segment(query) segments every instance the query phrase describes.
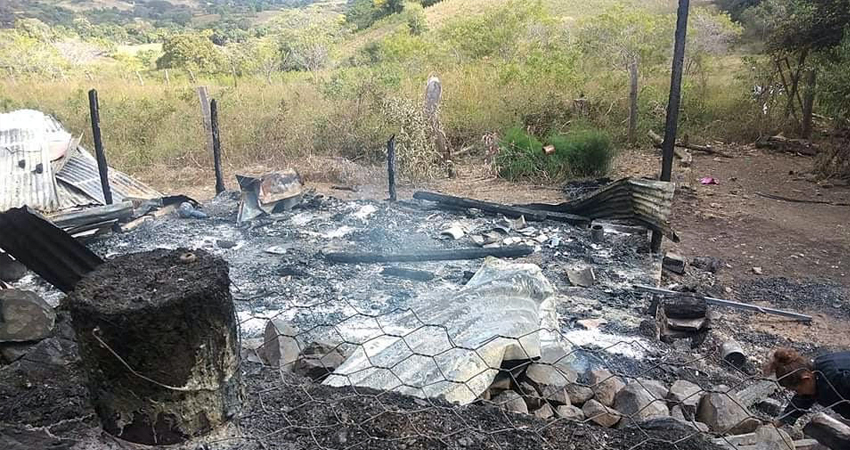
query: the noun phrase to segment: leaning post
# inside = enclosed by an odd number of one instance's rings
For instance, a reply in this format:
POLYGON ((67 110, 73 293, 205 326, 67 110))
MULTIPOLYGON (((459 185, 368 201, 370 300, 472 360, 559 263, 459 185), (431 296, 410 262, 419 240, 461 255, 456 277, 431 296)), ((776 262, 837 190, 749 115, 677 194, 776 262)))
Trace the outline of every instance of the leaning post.
MULTIPOLYGON (((670 182, 672 174, 672 167, 677 130, 679 108, 681 97, 681 84, 683 72, 689 8, 689 0, 679 0, 678 5, 674 50, 671 75, 671 85, 668 102, 664 139, 662 145, 663 156, 660 180, 670 182)), ((658 231, 652 232, 651 250, 655 253, 661 252, 662 234, 658 231)))
POLYGON ((107 205, 113 204, 113 200, 108 177, 108 167, 103 146, 101 131, 100 126, 98 97, 96 89, 91 89, 88 94, 89 98, 91 122, 92 126, 93 138, 95 146, 96 160, 98 168, 104 200, 107 205))

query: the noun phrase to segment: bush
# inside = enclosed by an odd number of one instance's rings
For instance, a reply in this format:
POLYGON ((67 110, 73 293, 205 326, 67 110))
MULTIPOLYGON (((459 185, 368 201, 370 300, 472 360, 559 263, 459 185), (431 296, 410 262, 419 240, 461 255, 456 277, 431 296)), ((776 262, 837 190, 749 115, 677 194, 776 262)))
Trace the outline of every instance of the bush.
POLYGON ((613 155, 610 137, 606 133, 596 130, 578 130, 565 135, 554 135, 549 137, 548 143, 555 147, 555 153, 547 158, 557 161, 562 170, 566 169, 570 175, 577 177, 602 176, 606 174, 610 168, 613 155))
POLYGON ((528 134, 521 127, 514 127, 507 130, 500 142, 500 150, 496 160, 499 176, 504 178, 513 180, 533 177, 539 175, 543 154, 543 144, 533 136, 528 134))
POLYGON ((543 143, 519 127, 513 127, 506 132, 500 143, 500 152, 496 160, 498 171, 501 177, 514 180, 541 177, 553 180, 559 180, 571 177, 601 176, 606 174, 610 168, 613 155, 610 137, 606 133, 595 130, 580 130, 565 134, 552 134, 546 139, 546 143, 555 146, 555 152, 547 156, 543 150, 543 143))

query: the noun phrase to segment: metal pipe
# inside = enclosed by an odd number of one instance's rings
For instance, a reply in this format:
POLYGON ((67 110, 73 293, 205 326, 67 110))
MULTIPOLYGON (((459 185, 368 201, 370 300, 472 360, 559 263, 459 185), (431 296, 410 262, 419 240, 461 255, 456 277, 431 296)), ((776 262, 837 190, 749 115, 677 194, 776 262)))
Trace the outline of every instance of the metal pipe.
MULTIPOLYGON (((693 295, 694 297, 703 299, 709 304, 734 308, 758 312, 796 319, 801 321, 812 322, 812 317, 808 315, 770 308, 736 302, 728 300, 690 294, 686 295, 693 295)), ((683 293, 655 287, 638 285, 632 285, 637 291, 649 292, 659 294, 683 294, 683 293)))
POLYGON ((598 243, 603 241, 605 232, 603 225, 599 224, 594 224, 591 228, 591 240, 598 243))

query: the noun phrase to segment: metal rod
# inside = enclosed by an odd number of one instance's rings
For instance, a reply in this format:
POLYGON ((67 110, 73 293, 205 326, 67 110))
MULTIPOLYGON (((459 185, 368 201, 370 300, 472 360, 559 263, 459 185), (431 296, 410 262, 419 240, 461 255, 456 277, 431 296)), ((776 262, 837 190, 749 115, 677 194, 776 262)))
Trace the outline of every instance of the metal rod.
POLYGON ((632 286, 638 291, 649 292, 659 294, 667 294, 680 295, 682 294, 691 295, 697 298, 703 299, 709 304, 734 308, 793 318, 801 321, 812 322, 812 316, 766 307, 741 303, 728 300, 696 295, 695 294, 678 292, 649 286, 637 285, 632 286))
MULTIPOLYGON (((663 156, 660 180, 665 181, 671 180, 675 144, 677 131, 679 107, 681 99, 681 85, 683 72, 689 8, 689 0, 679 0, 678 5, 676 30, 671 75, 671 85, 668 102, 664 139, 662 146, 663 156)), ((661 250, 662 234, 657 231, 653 231, 651 245, 651 249, 655 254, 661 250)))
POLYGON ((220 138, 218 122, 217 105, 217 101, 214 99, 210 101, 210 120, 212 132, 214 166, 216 182, 216 194, 220 194, 226 190, 224 183, 221 165, 221 157, 220 138))
POLYGON ((105 203, 109 205, 113 203, 112 195, 108 177, 108 167, 103 146, 101 131, 100 126, 98 97, 96 89, 91 89, 88 94, 89 98, 92 129, 96 155, 96 159, 105 203))
POLYGON ((391 201, 397 201, 397 195, 395 183, 395 168, 396 164, 395 143, 395 135, 393 135, 387 143, 387 156, 388 178, 389 196, 391 201))

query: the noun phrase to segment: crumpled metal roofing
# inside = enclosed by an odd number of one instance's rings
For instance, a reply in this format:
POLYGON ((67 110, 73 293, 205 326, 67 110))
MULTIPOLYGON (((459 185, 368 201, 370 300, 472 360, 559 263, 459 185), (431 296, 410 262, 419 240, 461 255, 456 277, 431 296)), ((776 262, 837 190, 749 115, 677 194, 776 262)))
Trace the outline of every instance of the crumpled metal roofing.
POLYGON ((679 237, 669 224, 669 219, 675 188, 674 183, 648 179, 624 178, 571 201, 555 205, 532 204, 526 207, 537 209, 577 214, 594 219, 628 219, 635 220, 654 230, 660 231, 667 237, 675 242, 679 242, 679 237))
MULTIPOLYGON (((0 115, 0 212, 16 207, 27 206, 44 213, 50 213, 78 207, 105 204, 100 184, 96 161, 54 118, 41 112, 32 110, 19 110, 0 115), (68 148, 63 157, 57 159, 57 149, 68 148)), ((159 192, 125 174, 110 167, 109 178, 115 203, 129 198, 157 198, 163 196, 159 192)))

